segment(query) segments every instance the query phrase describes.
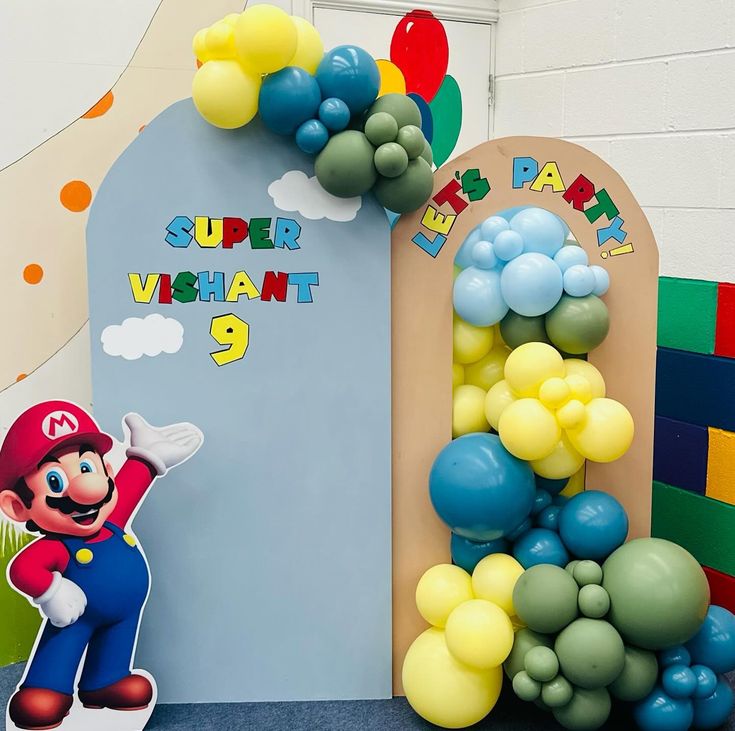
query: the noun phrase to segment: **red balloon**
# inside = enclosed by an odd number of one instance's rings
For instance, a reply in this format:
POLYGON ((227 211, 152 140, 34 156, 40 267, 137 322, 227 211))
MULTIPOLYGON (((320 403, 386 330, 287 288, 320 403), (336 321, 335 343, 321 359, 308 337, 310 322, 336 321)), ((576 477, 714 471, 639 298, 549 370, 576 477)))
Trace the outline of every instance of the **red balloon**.
POLYGON ((423 10, 413 10, 401 19, 394 32, 391 43, 390 52, 390 60, 401 69, 406 81, 406 91, 418 94, 427 102, 431 101, 437 92, 447 71, 449 51, 445 29, 442 24, 431 12, 423 10))

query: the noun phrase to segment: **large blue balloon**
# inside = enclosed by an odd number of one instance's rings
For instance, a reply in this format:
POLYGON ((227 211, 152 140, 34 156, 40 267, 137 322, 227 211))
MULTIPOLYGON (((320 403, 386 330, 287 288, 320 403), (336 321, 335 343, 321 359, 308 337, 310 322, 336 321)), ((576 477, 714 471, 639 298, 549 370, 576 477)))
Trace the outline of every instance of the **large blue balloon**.
POLYGON ((708 610, 704 623, 697 633, 686 645, 691 655, 692 662, 707 666, 717 673, 729 672, 735 669, 735 617, 729 610, 713 604, 708 610))
POLYGON ((559 302, 563 291, 562 273, 554 261, 545 255, 537 253, 524 253, 510 261, 503 269, 501 277, 501 291, 507 305, 516 313, 526 316, 539 316, 547 313, 559 302))
POLYGON ((440 518, 458 535, 480 542, 492 541, 503 537, 530 514, 535 492, 533 474, 529 465, 510 454, 503 446, 498 436, 484 433, 473 433, 459 437, 445 446, 434 461, 429 477, 429 488, 431 501, 440 518))
POLYGON ((537 252, 552 258, 562 248, 568 230, 561 220, 554 214, 541 208, 527 208, 514 216, 510 221, 511 228, 523 236, 525 252, 537 252))
POLYGON ((452 532, 450 543, 450 550, 453 563, 459 566, 469 573, 472 573, 477 564, 481 560, 486 556, 495 553, 503 553, 507 552, 509 545, 508 540, 501 538, 493 541, 483 542, 472 541, 456 534, 452 532))
POLYGON ((501 276, 497 270, 481 269, 475 266, 470 266, 462 271, 456 278, 453 287, 453 301, 454 309, 461 318, 473 325, 483 327, 493 325, 500 321, 508 313, 508 307, 501 293, 501 276))
POLYGON ((513 548, 513 555, 519 562, 526 569, 538 564, 553 564, 564 568, 569 562, 569 556, 557 533, 552 530, 541 528, 532 528, 519 537, 516 541, 513 548))
POLYGON ((320 89, 314 77, 300 67, 288 67, 266 76, 262 83, 259 95, 259 114, 267 128, 278 134, 293 135, 301 124, 310 119, 316 117, 321 100, 320 89))
POLYGON ((376 99, 380 85, 380 73, 374 59, 364 49, 350 45, 343 45, 335 48, 325 54, 316 71, 316 79, 324 98, 335 97, 345 102, 352 115, 360 114, 376 99))
POLYGON ((578 558, 598 560, 604 559, 624 542, 628 531, 628 518, 623 506, 612 496, 601 491, 589 490, 574 495, 564 506, 559 517, 559 534, 566 547, 578 558))
POLYGON ((723 725, 728 719, 733 708, 734 700, 734 694, 727 680, 723 675, 719 675, 717 685, 713 694, 706 698, 693 700, 693 707, 694 713, 693 724, 694 729, 715 729, 723 725))
POLYGON ((692 700, 686 699, 674 699, 667 695, 660 687, 656 687, 647 697, 634 705, 633 714, 636 723, 641 731, 687 731, 691 725, 694 716, 692 700))

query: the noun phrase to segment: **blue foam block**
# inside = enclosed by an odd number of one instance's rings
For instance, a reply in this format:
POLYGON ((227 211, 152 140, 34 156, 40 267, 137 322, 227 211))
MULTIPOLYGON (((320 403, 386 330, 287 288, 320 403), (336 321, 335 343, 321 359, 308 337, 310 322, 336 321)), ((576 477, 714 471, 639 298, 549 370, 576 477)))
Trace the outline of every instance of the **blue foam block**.
POLYGON ((657 352, 656 385, 656 414, 662 416, 689 423, 735 431, 735 359, 726 358, 664 348, 659 348, 657 352))
POLYGON ((660 416, 655 419, 653 475, 654 480, 705 495, 708 455, 708 429, 702 426, 690 424, 660 416))

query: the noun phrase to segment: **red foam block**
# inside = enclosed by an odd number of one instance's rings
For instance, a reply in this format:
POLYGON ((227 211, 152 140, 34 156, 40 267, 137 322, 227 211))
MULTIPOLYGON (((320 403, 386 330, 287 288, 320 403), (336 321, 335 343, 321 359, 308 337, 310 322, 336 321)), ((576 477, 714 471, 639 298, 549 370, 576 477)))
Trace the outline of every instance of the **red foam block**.
POLYGON ((726 357, 735 358, 735 284, 729 283, 718 283, 718 295, 715 342, 715 354, 726 357))
POLYGON ((721 606, 735 613, 735 577, 729 575, 703 565, 703 569, 707 577, 709 583, 711 595, 711 604, 721 606))

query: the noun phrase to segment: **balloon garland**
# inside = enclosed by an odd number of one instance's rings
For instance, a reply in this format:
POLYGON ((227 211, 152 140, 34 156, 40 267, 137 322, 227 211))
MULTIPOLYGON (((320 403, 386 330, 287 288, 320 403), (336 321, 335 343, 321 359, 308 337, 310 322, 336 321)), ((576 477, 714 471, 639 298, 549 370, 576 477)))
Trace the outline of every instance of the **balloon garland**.
POLYGON ((378 97, 381 79, 377 63, 365 50, 353 45, 341 45, 325 53, 318 31, 302 18, 287 15, 281 8, 265 4, 248 7, 243 13, 228 15, 194 35, 193 48, 199 67, 192 83, 192 95, 195 106, 206 121, 225 130, 246 126, 258 113, 263 124, 274 133, 293 137, 300 150, 315 157, 315 178, 330 195, 347 198, 364 195, 372 189, 382 206, 399 214, 415 210, 427 201, 433 190, 432 151, 421 127, 431 123, 430 115, 424 120, 416 100, 404 94, 392 93, 378 97))

